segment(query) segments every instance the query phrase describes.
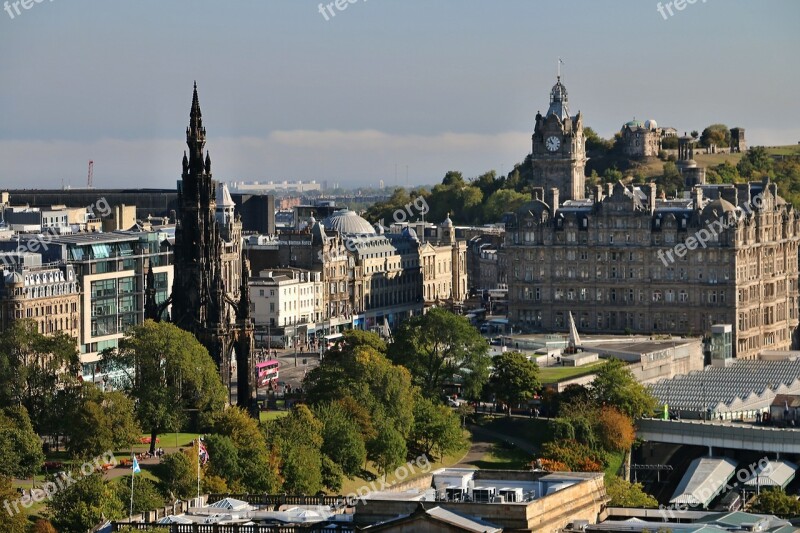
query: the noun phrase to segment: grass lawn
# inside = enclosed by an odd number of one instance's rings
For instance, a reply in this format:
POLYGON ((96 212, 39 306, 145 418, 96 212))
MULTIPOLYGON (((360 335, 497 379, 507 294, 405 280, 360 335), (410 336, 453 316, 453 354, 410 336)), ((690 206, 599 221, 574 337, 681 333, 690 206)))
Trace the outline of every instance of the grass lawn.
POLYGON ((624 452, 614 452, 611 456, 608 466, 604 470, 606 479, 617 475, 623 463, 625 454, 624 452))
POLYGON ((767 147, 766 150, 769 154, 774 155, 800 155, 800 143, 795 145, 791 145, 771 147, 767 147))
POLYGON ((486 453, 481 460, 472 462, 478 469, 519 470, 526 470, 530 468, 530 464, 534 457, 526 452, 507 443, 495 443, 490 452, 486 453))
POLYGON ((564 366, 542 367, 539 370, 539 381, 544 384, 561 382, 569 379, 594 373, 606 362, 604 361, 600 361, 587 365, 576 367, 564 366))
POLYGON ((264 422, 281 418, 289 414, 289 411, 279 411, 272 410, 268 411, 260 411, 260 422, 264 422))
MULTIPOLYGON (((463 457, 467 454, 471 445, 471 438, 468 436, 466 445, 461 449, 453 453, 440 458, 435 462, 429 463, 430 467, 426 472, 420 471, 420 467, 413 460, 409 461, 414 465, 415 474, 411 474, 402 481, 405 482, 424 475, 437 469, 451 466, 460 462, 463 457)), ((372 477, 369 480, 361 477, 357 477, 353 479, 344 478, 342 489, 338 492, 342 495, 346 495, 353 492, 357 492, 359 488, 367 487, 371 492, 370 481, 379 477, 374 465, 371 462, 368 466, 368 471, 372 477)), ((386 484, 391 485, 396 479, 393 470, 386 477, 386 484)), ((379 489, 381 485, 378 481, 374 481, 374 486, 379 489)), ((420 462, 421 466, 425 468, 425 462, 420 462)))

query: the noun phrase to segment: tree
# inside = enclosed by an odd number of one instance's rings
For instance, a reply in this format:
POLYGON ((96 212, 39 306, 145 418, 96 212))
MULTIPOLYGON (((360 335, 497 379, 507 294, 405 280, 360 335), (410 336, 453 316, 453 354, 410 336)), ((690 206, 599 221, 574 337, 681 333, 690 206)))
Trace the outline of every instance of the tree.
POLYGON ((313 405, 340 400, 349 402, 347 408, 356 418, 365 440, 369 440, 374 429, 371 425, 381 418, 388 417, 405 438, 409 434, 413 421, 413 388, 409 371, 404 367, 393 364, 380 350, 384 345, 374 333, 357 332, 352 334, 348 332, 340 349, 329 352, 320 366, 310 371, 304 381, 308 402, 313 405), (361 411, 366 410, 367 416, 361 411))
POLYGON ((91 383, 83 386, 83 394, 76 412, 70 414, 71 423, 67 427, 66 434, 68 438, 67 449, 73 456, 85 459, 97 456, 108 450, 117 450, 129 447, 138 440, 141 430, 135 418, 135 409, 133 401, 124 394, 118 391, 103 392, 91 383))
POLYGON ((0 476, 23 478, 31 477, 38 471, 45 459, 42 449, 41 441, 35 432, 27 413, 24 407, 9 407, 0 411, 0 476))
POLYGON ((610 499, 609 506, 618 507, 641 508, 658 508, 658 502, 654 497, 644 492, 642 484, 629 482, 617 476, 606 476, 606 491, 610 499))
POLYGON ((633 445, 635 438, 635 430, 631 419, 626 415, 614 407, 605 407, 600 409, 596 421, 595 432, 603 449, 611 451, 626 451, 633 445))
POLYGON ((198 462, 198 448, 194 447, 165 455, 155 469, 156 473, 161 481, 165 493, 170 495, 172 499, 184 499, 196 496, 197 490, 198 462))
POLYGON ((217 434, 210 434, 205 439, 205 443, 210 457, 213 457, 213 461, 209 461, 207 471, 206 482, 211 477, 217 477, 223 480, 228 487, 235 488, 241 487, 243 472, 242 466, 239 461, 239 453, 233 441, 229 436, 217 434))
POLYGON ((124 504, 117 496, 111 485, 105 482, 101 473, 94 473, 86 477, 76 476, 77 481, 68 487, 55 493, 48 505, 50 518, 54 526, 62 533, 84 533, 88 530, 94 528, 103 518, 111 520, 121 518, 128 514, 124 504))
POLYGON ((759 513, 772 514, 782 517, 795 517, 800 515, 800 500, 780 489, 776 488, 770 488, 761 490, 751 507, 752 511, 759 513))
POLYGON ((523 354, 519 352, 506 352, 492 358, 494 371, 489 381, 489 386, 496 398, 511 406, 520 404, 529 400, 541 386, 538 378, 539 370, 538 365, 530 360, 523 354))
POLYGON ((633 419, 640 418, 645 415, 651 415, 658 407, 657 401, 645 387, 636 381, 626 363, 618 359, 611 358, 598 370, 592 385, 592 395, 599 404, 615 407, 633 419))
POLYGON ((209 437, 207 445, 210 458, 209 473, 223 477, 232 488, 240 487, 251 492, 264 492, 275 493, 280 487, 279 461, 276 451, 270 450, 263 428, 243 410, 237 407, 231 407, 213 417, 213 434, 209 437))
POLYGON ((0 407, 21 405, 25 407, 37 432, 45 432, 48 414, 53 407, 54 397, 53 391, 69 389, 77 383, 77 377, 80 372, 80 363, 75 339, 61 332, 48 336, 40 333, 36 321, 24 319, 13 322, 0 336, 0 407))
POLYGON ((613 145, 613 141, 602 138, 590 127, 585 127, 583 131, 585 140, 585 147, 588 152, 592 152, 597 155, 604 155, 612 149, 613 145))
POLYGON ((415 402, 414 413, 414 426, 410 439, 414 444, 417 451, 429 457, 435 449, 442 456, 462 448, 465 443, 460 424, 459 418, 450 408, 428 398, 419 397, 415 402))
POLYGON ((141 426, 151 434, 151 454, 155 451, 156 439, 160 433, 179 429, 186 419, 185 410, 194 409, 207 414, 223 409, 227 396, 227 392, 219 377, 216 365, 206 350, 191 333, 184 331, 171 323, 148 321, 131 329, 121 341, 119 351, 109 351, 104 354, 110 363, 126 373, 128 380, 126 387, 128 394, 137 402, 137 415, 141 426))
POLYGON ((368 458, 374 462, 378 470, 382 474, 386 474, 391 469, 401 465, 406 458, 407 452, 406 442, 402 434, 393 426, 387 423, 385 419, 378 423, 378 427, 377 436, 368 443, 368 458))
POLYGON ((359 474, 366 459, 366 445, 358 424, 352 416, 340 402, 330 402, 316 406, 313 411, 318 420, 323 424, 322 434, 323 442, 321 450, 329 458, 339 466, 344 475, 353 478, 359 474))
POLYGON ((731 145, 731 136, 729 128, 723 124, 712 124, 704 129, 700 137, 700 144, 705 147, 709 147, 712 145, 725 148, 731 145))
POLYGON ((684 188, 684 181, 675 163, 671 161, 668 161, 663 164, 663 174, 656 181, 662 188, 665 193, 671 193, 684 188))
MULTIPOLYGON (((141 476, 136 476, 133 485, 133 510, 134 514, 156 509, 164 506, 165 502, 164 498, 153 481, 141 476)), ((127 476, 110 482, 118 499, 122 502, 128 502, 131 495, 131 490, 130 477, 127 476)))
POLYGON ((606 454, 599 450, 593 450, 586 445, 573 440, 560 440, 543 443, 541 451, 541 458, 557 462, 567 466, 570 471, 583 472, 600 472, 608 461, 606 454))
POLYGON ((290 493, 299 494, 316 494, 322 487, 322 454, 321 449, 323 442, 322 436, 323 424, 315 418, 310 409, 304 405, 297 405, 287 416, 268 422, 264 427, 265 432, 271 444, 277 447, 281 462, 281 473, 284 479, 284 490, 290 493))
POLYGON ((504 213, 515 211, 524 204, 531 201, 531 195, 528 193, 522 193, 506 189, 502 189, 496 191, 489 196, 483 207, 483 212, 482 219, 486 222, 495 222, 500 221, 504 213))
POLYGON ((395 341, 390 347, 390 358, 396 363, 408 368, 417 383, 426 395, 433 397, 439 397, 448 383, 461 382, 464 396, 477 399, 483 386, 488 380, 489 359, 487 342, 467 319, 440 308, 433 308, 428 313, 410 318, 402 323, 395 337, 395 341))
POLYGON ((20 513, 10 504, 21 496, 13 486, 12 478, 4 475, 0 475, 0 501, 3 501, 6 506, 0 510, 0 531, 11 533, 26 533, 28 529, 28 520, 23 508, 19 509, 20 513))

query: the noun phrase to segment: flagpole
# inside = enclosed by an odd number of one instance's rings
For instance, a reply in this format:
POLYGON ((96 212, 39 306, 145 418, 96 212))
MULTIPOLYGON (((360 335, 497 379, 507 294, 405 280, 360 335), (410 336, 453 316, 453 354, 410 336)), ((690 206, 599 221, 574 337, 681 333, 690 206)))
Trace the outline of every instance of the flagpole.
POLYGON ((199 507, 201 506, 200 499, 200 443, 200 436, 198 436, 197 443, 197 498, 198 502, 197 505, 199 507))
MULTIPOLYGON (((131 487, 130 512, 129 510, 129 523, 133 522, 132 521, 133 504, 134 498, 134 485, 135 469, 132 464, 131 487)), ((132 452, 132 457, 135 462, 135 453, 132 452)))

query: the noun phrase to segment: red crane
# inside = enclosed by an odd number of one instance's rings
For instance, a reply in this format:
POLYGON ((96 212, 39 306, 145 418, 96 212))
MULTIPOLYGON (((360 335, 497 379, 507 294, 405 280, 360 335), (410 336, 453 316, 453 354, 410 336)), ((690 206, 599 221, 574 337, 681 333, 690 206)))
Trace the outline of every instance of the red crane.
POLYGON ((92 188, 93 186, 93 160, 89 160, 88 165, 87 187, 88 188, 92 188))

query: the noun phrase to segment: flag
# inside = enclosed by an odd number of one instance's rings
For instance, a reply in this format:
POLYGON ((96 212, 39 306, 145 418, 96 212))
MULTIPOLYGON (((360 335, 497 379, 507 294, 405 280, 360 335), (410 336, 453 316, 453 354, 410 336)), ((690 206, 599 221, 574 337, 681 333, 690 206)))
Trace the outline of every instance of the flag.
POLYGON ((202 441, 198 439, 198 451, 200 462, 203 466, 209 461, 210 457, 204 444, 202 441))
POLYGON ((133 474, 137 474, 141 472, 141 470, 137 459, 134 455, 133 459, 132 470, 133 474))

